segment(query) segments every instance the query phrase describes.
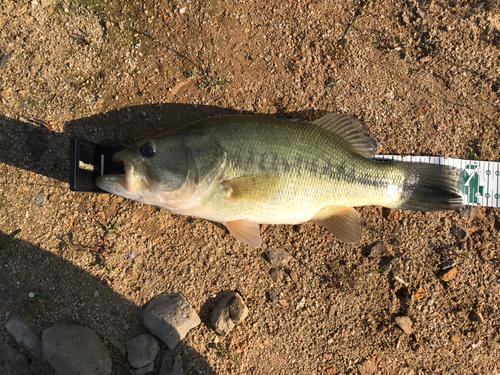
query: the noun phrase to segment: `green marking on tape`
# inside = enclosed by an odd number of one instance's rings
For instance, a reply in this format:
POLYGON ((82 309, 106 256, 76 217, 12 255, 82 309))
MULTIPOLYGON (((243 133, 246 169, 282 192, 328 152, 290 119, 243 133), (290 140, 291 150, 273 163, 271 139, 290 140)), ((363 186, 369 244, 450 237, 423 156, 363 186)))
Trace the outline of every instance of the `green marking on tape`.
POLYGON ((469 204, 473 203, 474 204, 478 204, 478 198, 483 196, 484 186, 479 185, 479 176, 477 172, 477 165, 467 165, 463 171, 463 180, 462 193, 467 196, 469 204))

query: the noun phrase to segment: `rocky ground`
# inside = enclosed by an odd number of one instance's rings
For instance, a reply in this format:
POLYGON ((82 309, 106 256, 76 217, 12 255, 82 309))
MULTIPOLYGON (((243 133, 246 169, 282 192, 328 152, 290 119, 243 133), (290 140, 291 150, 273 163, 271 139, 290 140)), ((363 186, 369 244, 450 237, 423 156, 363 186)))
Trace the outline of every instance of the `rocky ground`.
MULTIPOLYGON (((153 371, 158 372, 165 354, 180 355, 185 373, 316 374, 357 373, 411 374, 426 373, 499 374, 500 370, 500 210, 470 206, 458 212, 430 213, 385 210, 377 207, 359 208, 364 233, 360 244, 345 245, 311 222, 298 226, 262 226, 263 247, 255 250, 237 242, 221 224, 186 217, 107 194, 70 192, 68 183, 70 137, 77 136, 106 145, 123 145, 204 117, 230 113, 262 113, 307 120, 335 111, 358 116, 367 124, 385 154, 438 155, 458 158, 500 161, 500 4, 498 0, 456 1, 419 0, 397 1, 221 1, 29 0, 0 2, 0 321, 1 327, 17 312, 40 339, 45 330, 57 324, 86 326, 96 332, 109 350, 114 374, 130 373, 125 342, 147 331, 141 314, 152 298, 164 292, 180 292, 202 319, 172 352, 162 343, 153 371), (249 310, 249 316, 222 339, 212 330, 211 313, 218 300, 229 292, 238 290, 249 310), (272 265, 262 256, 265 249, 283 249, 292 257, 283 269, 272 265)), ((29 355, 29 374, 52 374, 51 366, 27 353, 4 328, 0 330, 0 341, 29 355)))

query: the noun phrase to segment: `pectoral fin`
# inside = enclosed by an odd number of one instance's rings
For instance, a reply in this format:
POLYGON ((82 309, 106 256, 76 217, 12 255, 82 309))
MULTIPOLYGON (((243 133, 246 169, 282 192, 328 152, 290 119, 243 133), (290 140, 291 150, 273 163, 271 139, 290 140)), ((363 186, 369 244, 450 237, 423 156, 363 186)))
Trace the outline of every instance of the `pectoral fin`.
POLYGON ((342 241, 351 244, 359 242, 361 238, 361 229, 359 213, 354 208, 345 206, 329 206, 322 209, 313 217, 312 221, 328 230, 342 241))
POLYGON ((259 227, 259 224, 255 222, 247 220, 236 220, 223 223, 234 237, 239 241, 244 243, 252 247, 258 247, 262 244, 259 227))
POLYGON ((255 174, 238 177, 222 182, 222 184, 227 190, 226 198, 231 200, 260 201, 269 198, 280 188, 282 177, 272 174, 263 174, 255 174))

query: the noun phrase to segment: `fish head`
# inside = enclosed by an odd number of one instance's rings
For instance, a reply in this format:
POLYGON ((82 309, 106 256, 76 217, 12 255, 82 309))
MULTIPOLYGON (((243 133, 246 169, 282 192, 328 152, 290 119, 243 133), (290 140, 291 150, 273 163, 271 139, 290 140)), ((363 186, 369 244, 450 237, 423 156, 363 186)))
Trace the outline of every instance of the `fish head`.
POLYGON ((212 180, 218 173, 221 162, 220 158, 221 152, 214 152, 214 148, 206 147, 215 143, 205 136, 191 136, 184 134, 169 134, 144 140, 116 153, 111 160, 122 165, 126 173, 119 175, 115 174, 99 176, 96 180, 96 186, 108 192, 133 200, 166 208, 174 212, 190 208, 199 202, 208 188, 212 180))

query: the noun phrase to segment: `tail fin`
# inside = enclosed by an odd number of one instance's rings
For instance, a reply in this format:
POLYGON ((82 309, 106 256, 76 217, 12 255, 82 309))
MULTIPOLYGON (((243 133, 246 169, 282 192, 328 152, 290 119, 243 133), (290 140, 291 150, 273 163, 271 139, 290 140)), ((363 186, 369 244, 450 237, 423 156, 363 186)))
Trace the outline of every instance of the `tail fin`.
POLYGON ((463 201, 460 194, 462 182, 462 171, 454 167, 430 164, 405 163, 407 171, 407 176, 404 183, 404 194, 406 198, 399 208, 404 209, 423 211, 434 211, 457 210, 463 207, 463 201))

